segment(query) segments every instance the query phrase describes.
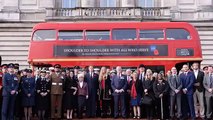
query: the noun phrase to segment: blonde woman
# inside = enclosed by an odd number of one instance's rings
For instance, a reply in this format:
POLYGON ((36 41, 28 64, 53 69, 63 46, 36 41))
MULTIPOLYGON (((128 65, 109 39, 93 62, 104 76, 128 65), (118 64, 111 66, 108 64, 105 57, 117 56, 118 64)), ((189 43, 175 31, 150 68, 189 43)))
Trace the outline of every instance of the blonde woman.
POLYGON ((135 71, 132 75, 132 81, 130 83, 130 87, 131 93, 130 91, 131 99, 131 104, 133 107, 133 109, 134 117, 132 118, 136 119, 136 118, 140 119, 141 115, 140 110, 140 102, 142 94, 142 89, 141 91, 142 85, 142 81, 138 79, 138 75, 135 71))
POLYGON ((111 84, 110 77, 107 73, 107 71, 106 67, 102 67, 100 71, 99 78, 99 83, 100 87, 99 85, 100 91, 100 99, 102 102, 102 116, 103 118, 108 116, 107 114, 107 110, 108 112, 110 107, 111 93, 111 84))
POLYGON ((151 99, 151 104, 149 103, 150 104, 145 104, 145 108, 147 113, 147 118, 148 120, 152 120, 153 118, 153 111, 154 107, 152 103, 152 102, 154 99, 153 84, 153 77, 151 69, 147 69, 145 77, 145 81, 143 83, 143 90, 144 94, 143 98, 146 98, 144 97, 151 99))

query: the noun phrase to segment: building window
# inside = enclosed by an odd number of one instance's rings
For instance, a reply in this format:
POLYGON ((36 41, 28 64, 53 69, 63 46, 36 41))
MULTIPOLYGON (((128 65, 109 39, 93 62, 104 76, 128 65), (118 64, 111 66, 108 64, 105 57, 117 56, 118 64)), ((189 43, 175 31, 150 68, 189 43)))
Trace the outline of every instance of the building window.
POLYGON ((62 8, 73 8, 77 7, 77 0, 62 0, 62 8))
POLYGON ((116 7, 116 0, 100 0, 100 7, 116 7))
POLYGON ((154 7, 154 0, 138 0, 138 3, 139 7, 154 7))

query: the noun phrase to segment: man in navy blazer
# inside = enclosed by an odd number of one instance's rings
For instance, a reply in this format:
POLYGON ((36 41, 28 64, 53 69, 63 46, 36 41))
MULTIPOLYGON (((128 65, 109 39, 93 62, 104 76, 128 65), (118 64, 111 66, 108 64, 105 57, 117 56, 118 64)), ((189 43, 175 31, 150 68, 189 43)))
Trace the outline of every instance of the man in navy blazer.
POLYGON ((180 74, 180 79, 182 83, 183 98, 182 107, 182 113, 184 118, 187 117, 187 113, 189 113, 192 120, 196 119, 195 118, 195 111, 193 97, 193 91, 194 93, 193 89, 195 80, 195 76, 194 76, 193 72, 189 71, 189 66, 187 65, 183 65, 183 68, 184 72, 180 74))
POLYGON ((87 117, 92 117, 90 118, 96 117, 96 104, 97 96, 97 92, 99 88, 99 83, 98 78, 99 78, 98 74, 94 73, 94 69, 93 66, 89 66, 89 72, 86 74, 85 78, 85 82, 87 82, 88 88, 88 93, 89 91, 88 97, 89 95, 87 102, 87 109, 86 113, 87 117))
POLYGON ((111 86, 113 90, 114 102, 114 117, 115 119, 118 118, 119 112, 118 113, 119 99, 121 104, 122 117, 125 118, 126 118, 126 112, 125 99, 125 95, 127 87, 127 76, 122 74, 121 75, 122 70, 123 69, 119 66, 116 67, 117 74, 112 77, 111 86))

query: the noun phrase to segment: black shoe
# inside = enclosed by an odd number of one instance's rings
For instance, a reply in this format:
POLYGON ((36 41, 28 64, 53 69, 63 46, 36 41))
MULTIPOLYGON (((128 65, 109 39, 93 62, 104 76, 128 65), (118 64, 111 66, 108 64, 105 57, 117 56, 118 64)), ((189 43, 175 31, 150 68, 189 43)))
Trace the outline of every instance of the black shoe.
POLYGON ((124 119, 128 118, 126 116, 122 116, 123 120, 124 119))
POLYGON ((118 116, 117 116, 115 117, 114 118, 114 119, 118 119, 118 116))

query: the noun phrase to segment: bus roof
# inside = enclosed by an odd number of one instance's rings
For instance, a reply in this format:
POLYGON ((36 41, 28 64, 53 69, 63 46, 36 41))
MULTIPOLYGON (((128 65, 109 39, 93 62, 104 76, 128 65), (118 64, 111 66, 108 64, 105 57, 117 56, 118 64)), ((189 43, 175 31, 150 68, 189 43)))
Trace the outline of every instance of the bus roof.
POLYGON ((189 29, 194 27, 190 24, 186 22, 85 22, 87 23, 83 22, 69 23, 65 23, 59 22, 61 23, 48 22, 50 23, 39 23, 33 27, 33 30, 42 29, 58 29, 60 30, 73 29, 71 28, 76 29, 96 29, 96 30, 100 29, 105 29, 122 28, 142 28, 140 27, 146 28, 150 28, 148 29, 155 28, 184 28, 189 29))

